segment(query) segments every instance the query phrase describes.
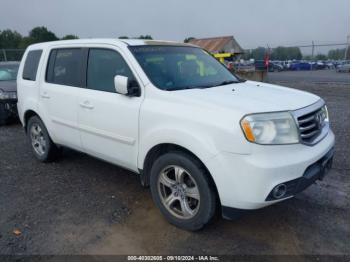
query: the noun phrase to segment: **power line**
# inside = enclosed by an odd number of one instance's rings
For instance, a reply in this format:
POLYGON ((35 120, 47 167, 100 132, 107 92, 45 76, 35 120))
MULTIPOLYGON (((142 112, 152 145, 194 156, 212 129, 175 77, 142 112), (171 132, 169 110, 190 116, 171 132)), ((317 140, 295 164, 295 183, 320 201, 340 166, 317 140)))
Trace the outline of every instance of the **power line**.
MULTIPOLYGON (((307 48, 324 47, 331 46, 347 46, 350 44, 348 43, 339 43, 319 44, 315 44, 313 43, 309 45, 290 45, 284 46, 270 47, 270 49, 275 49, 279 47, 294 48, 292 47, 307 48)), ((248 48, 250 49, 245 49, 248 50, 252 50, 256 48, 248 48)))

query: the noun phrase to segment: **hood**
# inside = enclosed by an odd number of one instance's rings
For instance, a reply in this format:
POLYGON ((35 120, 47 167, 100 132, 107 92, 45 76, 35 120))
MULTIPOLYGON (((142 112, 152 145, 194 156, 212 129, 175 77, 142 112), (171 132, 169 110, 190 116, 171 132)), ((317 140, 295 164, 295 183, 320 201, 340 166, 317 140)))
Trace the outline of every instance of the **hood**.
POLYGON ((16 92, 17 90, 16 80, 12 81, 0 81, 0 89, 7 92, 16 92))
POLYGON ((178 91, 174 91, 176 97, 186 103, 199 104, 199 106, 204 106, 225 107, 229 109, 233 109, 244 114, 266 112, 296 110, 308 106, 318 101, 320 98, 314 94, 290 88, 269 84, 251 81, 247 81, 245 82, 203 89, 193 89, 178 91))

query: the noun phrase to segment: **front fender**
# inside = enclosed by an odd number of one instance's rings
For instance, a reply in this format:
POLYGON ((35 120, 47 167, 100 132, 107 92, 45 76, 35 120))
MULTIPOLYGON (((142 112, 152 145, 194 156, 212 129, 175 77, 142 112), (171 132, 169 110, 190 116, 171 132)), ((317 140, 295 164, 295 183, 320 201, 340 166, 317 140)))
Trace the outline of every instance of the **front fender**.
POLYGON ((138 168, 143 169, 144 163, 146 157, 148 152, 154 147, 161 144, 172 144, 180 146, 188 150, 198 157, 203 163, 218 154, 218 150, 215 145, 214 141, 208 136, 204 134, 199 135, 199 132, 191 132, 191 130, 172 129, 162 128, 157 128, 143 135, 140 139, 139 149, 138 164, 138 168))

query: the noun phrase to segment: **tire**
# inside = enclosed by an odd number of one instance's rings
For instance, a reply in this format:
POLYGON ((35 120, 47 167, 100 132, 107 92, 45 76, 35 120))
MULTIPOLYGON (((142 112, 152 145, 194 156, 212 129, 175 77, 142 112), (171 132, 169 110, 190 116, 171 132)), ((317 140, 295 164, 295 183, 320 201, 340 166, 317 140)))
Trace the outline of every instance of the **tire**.
POLYGON ((6 115, 5 105, 2 103, 0 103, 0 126, 2 125, 6 125, 8 121, 8 119, 6 115))
POLYGON ((0 119, 0 126, 6 125, 7 124, 7 120, 3 119, 0 119))
POLYGON ((34 116, 29 119, 27 126, 27 135, 33 152, 35 156, 39 161, 44 162, 49 162, 53 161, 57 159, 61 151, 53 142, 50 137, 48 132, 44 124, 38 116, 34 116))
POLYGON ((170 152, 159 157, 154 163, 151 169, 150 184, 153 199, 156 205, 167 220, 172 224, 182 229, 193 231, 198 230, 202 228, 213 219, 216 212, 217 202, 217 195, 213 184, 209 178, 209 175, 201 163, 194 157, 188 154, 181 152, 170 152), (178 179, 175 178, 175 172, 178 172, 178 179), (167 200, 170 204, 166 204, 167 200))

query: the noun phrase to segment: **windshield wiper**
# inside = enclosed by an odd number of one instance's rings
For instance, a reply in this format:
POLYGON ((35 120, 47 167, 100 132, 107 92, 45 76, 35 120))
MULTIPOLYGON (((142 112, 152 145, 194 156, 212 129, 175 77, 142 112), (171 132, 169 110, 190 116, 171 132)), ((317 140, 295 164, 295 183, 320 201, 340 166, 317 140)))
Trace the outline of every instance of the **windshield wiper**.
POLYGON ((231 80, 226 80, 224 81, 219 83, 212 86, 213 87, 227 85, 236 83, 234 84, 239 83, 241 83, 239 81, 231 80))
MULTIPOLYGON (((181 90, 196 89, 201 89, 204 87, 200 86, 183 86, 185 87, 170 88, 166 88, 163 90, 170 91, 177 91, 181 90)), ((204 88, 206 88, 205 86, 204 88)))
POLYGON ((221 82, 217 84, 212 85, 208 85, 192 86, 191 85, 182 87, 174 88, 166 88, 163 90, 170 91, 184 90, 193 89, 205 89, 213 87, 221 86, 236 83, 240 83, 239 81, 231 80, 227 80, 222 82, 221 82))

